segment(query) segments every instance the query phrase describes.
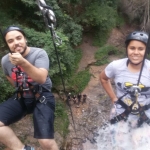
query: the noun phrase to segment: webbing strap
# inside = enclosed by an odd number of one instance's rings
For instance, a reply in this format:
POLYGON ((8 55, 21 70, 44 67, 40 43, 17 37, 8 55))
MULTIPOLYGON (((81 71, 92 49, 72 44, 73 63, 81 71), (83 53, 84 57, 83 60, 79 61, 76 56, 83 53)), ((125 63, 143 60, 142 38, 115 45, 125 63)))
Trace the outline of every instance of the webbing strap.
POLYGON ((124 111, 123 113, 117 116, 110 120, 110 123, 113 124, 114 124, 122 120, 126 121, 128 116, 124 111))
POLYGON ((134 103, 131 106, 127 106, 123 101, 120 100, 119 102, 121 104, 121 106, 123 106, 125 108, 125 111, 117 116, 116 116, 113 119, 110 120, 110 122, 111 124, 114 124, 120 121, 123 120, 125 121, 127 120, 128 116, 131 112, 132 111, 132 106, 134 105, 134 103), (122 104, 124 104, 122 105, 122 104), (125 105, 123 106, 123 105, 125 105), (124 106, 125 106, 125 107, 124 106))
MULTIPOLYGON (((126 121, 128 117, 128 116, 131 112, 132 110, 132 106, 136 103, 131 103, 133 104, 129 106, 124 103, 124 102, 119 99, 118 104, 120 104, 124 109, 125 107, 125 111, 119 115, 111 119, 110 122, 112 124, 114 124, 122 120, 126 121)), ((139 109, 140 118, 139 118, 138 122, 137 126, 138 124, 138 128, 139 127, 145 122, 150 125, 150 120, 145 113, 145 110, 148 110, 150 108, 150 104, 143 106, 141 106, 139 105, 140 108, 139 109)))

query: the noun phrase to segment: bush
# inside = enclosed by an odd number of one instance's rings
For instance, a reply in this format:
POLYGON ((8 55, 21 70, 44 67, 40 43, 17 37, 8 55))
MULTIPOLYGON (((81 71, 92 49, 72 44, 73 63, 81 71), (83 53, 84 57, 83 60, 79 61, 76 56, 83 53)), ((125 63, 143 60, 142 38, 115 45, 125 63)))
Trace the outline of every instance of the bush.
POLYGON ((92 27, 92 31, 95 38, 94 43, 94 45, 98 46, 102 46, 105 44, 110 32, 113 28, 117 26, 121 26, 123 24, 122 17, 117 11, 117 4, 118 4, 117 0, 115 2, 110 0, 108 1, 97 1, 93 2, 85 8, 85 11, 80 15, 78 20, 80 20, 81 24, 83 24, 84 27, 88 29, 88 28, 91 29, 92 27))
POLYGON ((75 55, 74 57, 74 52, 72 48, 69 43, 68 37, 64 35, 61 31, 57 31, 57 33, 62 40, 62 44, 59 46, 57 47, 56 45, 57 53, 56 51, 53 44, 52 38, 49 31, 45 32, 47 33, 35 31, 34 29, 25 28, 25 33, 26 31, 28 41, 28 45, 29 45, 42 48, 46 51, 50 59, 50 73, 51 77, 55 76, 56 75, 60 72, 58 62, 58 58, 60 63, 60 64, 63 74, 72 68, 72 66, 74 63, 75 55), (58 54, 58 57, 55 55, 58 54))
POLYGON ((68 81, 68 85, 70 88, 71 89, 76 93, 79 93, 83 91, 87 85, 90 80, 91 74, 90 76, 89 70, 85 69, 87 70, 81 71, 73 75, 68 81))
POLYGON ((79 49, 75 49, 74 52, 75 57, 74 64, 74 68, 73 72, 76 72, 77 68, 78 70, 80 59, 81 61, 82 55, 82 50, 78 48, 79 49))
POLYGON ((56 116, 55 121, 55 126, 54 124, 55 130, 56 130, 65 138, 68 133, 69 120, 68 117, 67 112, 65 106, 66 105, 62 102, 58 100, 57 99, 56 103, 55 118, 56 116))
POLYGON ((10 84, 7 80, 3 73, 2 74, 2 70, 0 70, 0 103, 8 99, 10 96, 11 95, 13 94, 15 90, 10 84))
POLYGON ((114 55, 118 53, 120 51, 115 47, 110 45, 106 45, 100 48, 99 49, 95 54, 95 59, 97 60, 96 65, 102 65, 108 63, 108 59, 109 55, 114 55))
MULTIPOLYGON (((104 45, 107 41, 109 35, 109 31, 108 30, 104 31, 103 29, 103 31, 99 29, 96 30, 98 31, 94 34, 94 38, 93 45, 96 46, 100 47, 104 46, 104 45)), ((99 26, 99 28, 100 28, 100 27, 99 26)))
POLYGON ((61 25, 63 26, 62 27, 65 34, 66 34, 69 39, 70 43, 74 46, 76 46, 81 42, 82 38, 82 27, 78 24, 77 24, 70 18, 71 19, 66 19, 66 23, 61 25))

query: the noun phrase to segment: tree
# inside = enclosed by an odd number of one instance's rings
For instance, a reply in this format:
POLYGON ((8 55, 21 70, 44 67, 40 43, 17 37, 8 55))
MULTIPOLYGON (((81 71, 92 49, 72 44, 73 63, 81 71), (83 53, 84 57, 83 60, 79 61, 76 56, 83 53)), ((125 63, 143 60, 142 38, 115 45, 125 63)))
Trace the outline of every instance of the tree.
POLYGON ((150 29, 149 25, 150 21, 150 8, 149 10, 150 4, 150 0, 121 0, 120 3, 120 7, 122 8, 122 12, 128 16, 130 22, 133 23, 139 24, 139 25, 141 29, 141 30, 148 31, 150 29))

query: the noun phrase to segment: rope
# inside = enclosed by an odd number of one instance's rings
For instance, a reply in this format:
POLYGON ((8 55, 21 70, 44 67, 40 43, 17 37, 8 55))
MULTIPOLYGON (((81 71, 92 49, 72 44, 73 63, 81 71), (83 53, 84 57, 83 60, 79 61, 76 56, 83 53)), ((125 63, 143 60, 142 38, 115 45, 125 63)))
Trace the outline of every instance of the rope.
POLYGON ((76 128, 75 127, 75 123, 72 111, 71 106, 68 100, 67 95, 67 94, 64 81, 62 70, 60 64, 60 62, 57 49, 56 44, 54 38, 53 31, 51 30, 54 30, 50 27, 49 27, 53 42, 53 44, 54 46, 57 59, 60 72, 60 75, 63 87, 63 90, 67 99, 67 104, 69 107, 71 114, 72 122, 73 120, 74 129, 76 137, 77 137, 76 128))
MULTIPOLYGON (((63 89, 66 97, 67 99, 67 94, 66 92, 65 85, 63 77, 62 69, 61 69, 59 57, 57 49, 56 44, 59 45, 61 44, 61 40, 56 34, 54 30, 54 23, 56 23, 55 15, 54 14, 51 7, 47 5, 46 4, 44 0, 42 2, 38 0, 38 5, 40 9, 44 19, 45 23, 48 27, 50 30, 51 35, 53 43, 53 44, 55 51, 57 59, 60 72, 61 82, 62 80, 63 89), (56 43, 56 39, 57 41, 59 43, 56 43)), ((75 122, 73 116, 72 110, 70 105, 68 101, 68 98, 67 100, 67 104, 69 107, 71 113, 71 117, 73 122, 74 128, 73 126, 75 133, 77 139, 76 129, 75 126, 75 122)))

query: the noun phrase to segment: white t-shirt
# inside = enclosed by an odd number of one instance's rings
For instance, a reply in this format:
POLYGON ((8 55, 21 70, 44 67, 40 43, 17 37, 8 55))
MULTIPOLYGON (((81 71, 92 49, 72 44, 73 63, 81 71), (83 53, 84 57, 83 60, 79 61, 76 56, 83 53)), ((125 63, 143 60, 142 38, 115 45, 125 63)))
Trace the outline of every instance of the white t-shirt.
MULTIPOLYGON (((133 96, 135 93, 133 89, 133 86, 136 86, 139 78, 140 71, 136 73, 134 73, 130 72, 127 66, 127 64, 128 58, 123 58, 125 59, 116 60, 110 63, 105 69, 106 76, 109 78, 113 78, 115 83, 116 90, 116 94, 118 98, 122 96, 126 93, 129 93, 123 97, 122 100, 123 101, 128 105, 130 106, 135 100, 135 96, 133 96)), ((150 104, 150 61, 146 59, 145 60, 144 65, 140 80, 139 85, 138 92, 140 89, 140 94, 137 99, 139 103, 141 106, 145 105, 150 104)), ((117 106, 114 114, 114 110, 111 111, 111 115, 110 118, 112 118, 124 112, 124 108, 120 107, 122 106, 117 105, 117 106)), ((150 109, 146 110, 148 111, 145 111, 146 115, 150 118, 150 109)), ((136 115, 137 117, 138 119, 138 115, 136 115)), ((133 115, 131 114, 130 114, 131 116, 133 115)), ((135 119, 135 114, 134 117, 135 119)))

